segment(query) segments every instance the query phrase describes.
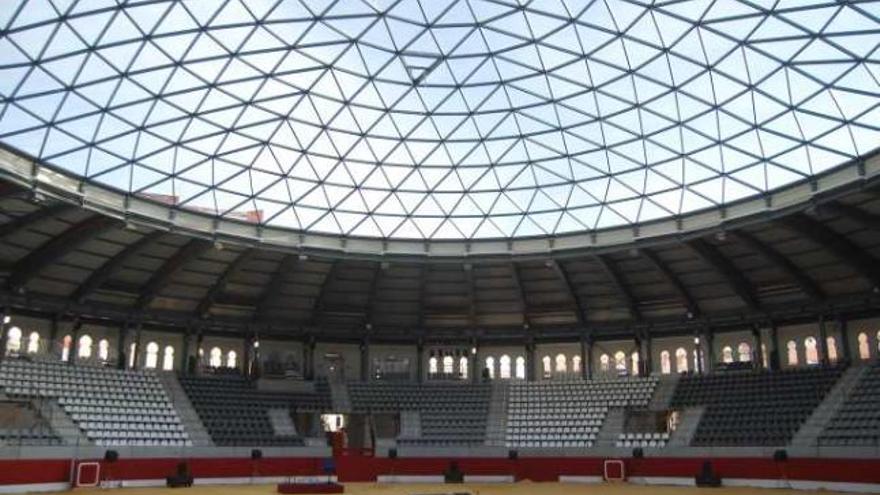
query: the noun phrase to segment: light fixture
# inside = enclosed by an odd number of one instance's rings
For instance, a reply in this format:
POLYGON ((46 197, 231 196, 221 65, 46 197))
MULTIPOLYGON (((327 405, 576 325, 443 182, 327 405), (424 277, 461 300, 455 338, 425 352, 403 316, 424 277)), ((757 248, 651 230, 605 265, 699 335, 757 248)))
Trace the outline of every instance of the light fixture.
POLYGON ((472 347, 471 352, 472 355, 476 355, 477 353, 477 349, 476 347, 472 347))
POLYGON ((699 345, 700 343, 700 339, 699 337, 695 337, 694 340, 694 344, 699 345))
POLYGON ((259 340, 255 340, 253 343, 253 347, 256 349, 258 349, 260 347, 260 343, 259 340))
POLYGON ((7 315, 6 315, 3 320, 4 325, 5 324, 9 324, 11 321, 11 316, 7 315))

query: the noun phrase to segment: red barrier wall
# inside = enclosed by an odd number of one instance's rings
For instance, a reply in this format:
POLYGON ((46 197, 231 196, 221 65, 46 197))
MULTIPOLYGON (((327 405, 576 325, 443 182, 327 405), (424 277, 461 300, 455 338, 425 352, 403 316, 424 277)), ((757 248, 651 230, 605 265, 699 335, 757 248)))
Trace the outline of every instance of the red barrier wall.
MULTIPOLYGON (((102 461, 103 476, 116 480, 162 479, 174 473, 179 462, 187 460, 195 478, 226 478, 260 476, 322 476, 323 472, 321 458, 264 458, 258 461, 239 458, 206 458, 184 459, 173 458, 127 459, 123 458, 110 466, 102 461)), ((718 458, 712 460, 715 471, 723 478, 811 480, 880 484, 880 459, 825 459, 791 458, 786 462, 777 463, 768 458, 718 458)), ((457 458, 460 469, 467 475, 504 475, 536 481, 556 481, 560 475, 602 476, 603 458, 557 458, 548 457, 511 460, 500 458, 457 458)), ((357 455, 342 455, 336 459, 339 481, 374 481, 380 475, 440 475, 449 466, 450 458, 402 458, 394 459, 357 455)), ((62 459, 42 460, 0 460, 0 485, 67 482, 69 478, 70 461, 62 459)), ((692 477, 700 470, 703 458, 645 458, 625 460, 627 476, 650 477, 692 477)))

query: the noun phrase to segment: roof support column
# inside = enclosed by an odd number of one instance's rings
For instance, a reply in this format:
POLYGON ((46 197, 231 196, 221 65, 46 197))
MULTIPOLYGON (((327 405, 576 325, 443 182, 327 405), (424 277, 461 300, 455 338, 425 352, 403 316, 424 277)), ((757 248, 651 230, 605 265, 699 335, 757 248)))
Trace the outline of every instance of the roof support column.
POLYGON ((653 371, 652 352, 652 339, 649 331, 646 331, 643 338, 641 339, 639 351, 640 353, 640 373, 644 376, 649 376, 653 371))
POLYGON ((714 334, 711 328, 707 326, 703 328, 702 339, 699 335, 695 337, 695 347, 698 356, 697 361, 697 373, 709 373, 713 371, 715 358, 714 353, 714 334))
MULTIPOLYGON (((50 322, 48 343, 49 347, 48 346, 47 350, 50 354, 54 354, 54 350, 56 349, 56 345, 58 333, 60 314, 55 314, 50 322)), ((56 359, 60 359, 60 355, 53 355, 56 359)))
POLYGON ((471 377, 472 383, 476 384, 481 382, 483 378, 484 366, 481 365, 479 361, 479 344, 478 339, 474 338, 471 343, 472 364, 471 377))
MULTIPOLYGON (((420 384, 424 382, 424 341, 420 338, 419 338, 416 345, 416 382, 420 384)), ((473 363, 476 358, 476 355, 471 355, 469 361, 468 359, 469 365, 473 370, 473 363)))
POLYGON ((526 359, 526 380, 530 382, 536 381, 536 366, 537 364, 535 360, 536 354, 536 346, 533 339, 529 339, 526 344, 525 348, 526 352, 525 361, 526 359))
POLYGON ((254 340, 252 335, 248 335, 244 340, 243 350, 242 357, 242 372, 247 378, 252 379, 253 377, 251 373, 252 367, 252 348, 254 340))
POLYGON ((822 366, 828 366, 829 362, 827 344, 827 330, 824 316, 820 316, 818 322, 818 336, 817 349, 819 352, 819 361, 822 366))
POLYGON ((5 307, 0 310, 0 362, 2 362, 6 355, 7 341, 6 343, 7 335, 5 330, 6 326, 6 318, 8 314, 8 311, 5 307))
POLYGON ((81 328, 82 324, 78 317, 74 321, 71 331, 71 335, 72 339, 68 355, 68 364, 72 365, 76 363, 78 357, 79 349, 79 332, 81 328))
POLYGON ((585 339, 582 341, 584 346, 582 351, 586 354, 585 358, 582 362, 584 363, 584 367, 586 372, 585 378, 592 381, 593 377, 594 366, 593 359, 593 350, 594 340, 592 335, 587 335, 585 339))
POLYGON ((143 324, 140 322, 136 326, 134 345, 132 350, 133 356, 130 360, 132 364, 131 369, 139 369, 139 356, 141 352, 141 346, 142 328, 143 324))
POLYGON ((852 359, 851 347, 850 345, 848 323, 847 319, 843 316, 838 316, 837 321, 837 326, 839 330, 840 342, 839 350, 841 354, 840 359, 845 362, 850 362, 852 359))
POLYGON ((759 325, 754 325, 752 328, 752 360, 754 368, 760 370, 764 368, 763 361, 763 346, 761 329, 759 325))
POLYGON ((192 334, 192 328, 188 325, 185 330, 183 339, 182 358, 182 366, 181 373, 184 375, 189 375, 191 372, 190 368, 191 364, 191 360, 192 334))
POLYGON ((778 330, 776 323, 771 321, 770 326, 770 338, 772 342, 773 348, 770 354, 769 367, 771 371, 776 371, 780 369, 781 358, 781 354, 778 330))
MULTIPOLYGON (((126 361, 125 344, 128 338, 129 332, 129 325, 127 321, 122 323, 119 327, 117 339, 117 347, 116 351, 117 359, 117 369, 124 370, 126 366, 126 361)), ((183 341, 186 342, 186 337, 183 341)))
POLYGON ((195 360, 195 364, 191 373, 196 375, 199 371, 199 366, 201 362, 203 350, 203 343, 204 339, 203 328, 199 327, 196 336, 196 347, 194 352, 195 360))
POLYGON ((362 382, 366 382, 370 381, 370 365, 369 361, 370 357, 369 348, 369 339, 365 337, 360 344, 360 379, 362 382))
POLYGON ((310 336, 308 340, 304 342, 303 351, 303 375, 306 380, 313 380, 315 372, 315 356, 314 358, 316 345, 314 336, 310 336))

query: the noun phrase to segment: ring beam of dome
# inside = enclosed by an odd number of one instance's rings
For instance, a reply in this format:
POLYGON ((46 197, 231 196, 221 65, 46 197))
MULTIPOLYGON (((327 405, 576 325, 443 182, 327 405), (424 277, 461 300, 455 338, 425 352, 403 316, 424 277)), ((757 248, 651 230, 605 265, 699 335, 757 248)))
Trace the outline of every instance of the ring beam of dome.
POLYGON ((553 238, 630 227, 736 204, 864 158, 880 143, 880 74, 876 62, 880 31, 878 2, 822 3, 771 8, 756 2, 682 2, 657 6, 631 2, 486 2, 474 1, 316 2, 280 1, 129 2, 121 6, 91 8, 88 2, 29 0, 0 15, 0 142, 47 165, 122 191, 226 219, 258 222, 261 229, 285 229, 328 237, 433 241, 553 238))

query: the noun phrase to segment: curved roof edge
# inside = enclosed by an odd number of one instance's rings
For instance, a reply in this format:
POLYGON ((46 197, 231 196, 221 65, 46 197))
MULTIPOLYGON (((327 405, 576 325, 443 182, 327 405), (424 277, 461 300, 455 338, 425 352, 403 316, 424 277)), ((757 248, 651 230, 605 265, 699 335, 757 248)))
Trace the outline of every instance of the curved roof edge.
POLYGON ((35 193, 65 201, 124 221, 131 225, 176 232, 217 241, 309 254, 347 258, 388 259, 451 261, 508 258, 563 258, 588 251, 599 252, 646 245, 718 231, 763 221, 836 198, 846 193, 880 182, 880 148, 860 159, 854 160, 807 180, 783 187, 758 197, 669 219, 654 221, 634 226, 617 227, 567 235, 509 239, 460 240, 374 239, 299 231, 226 219, 203 213, 172 207, 151 199, 136 197, 39 162, 0 145, 0 177, 29 188, 35 193))

